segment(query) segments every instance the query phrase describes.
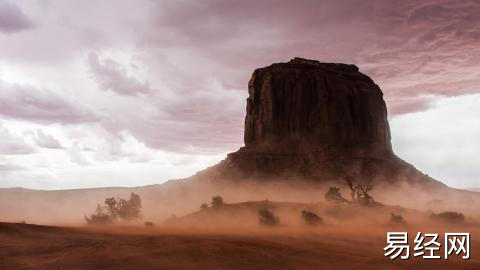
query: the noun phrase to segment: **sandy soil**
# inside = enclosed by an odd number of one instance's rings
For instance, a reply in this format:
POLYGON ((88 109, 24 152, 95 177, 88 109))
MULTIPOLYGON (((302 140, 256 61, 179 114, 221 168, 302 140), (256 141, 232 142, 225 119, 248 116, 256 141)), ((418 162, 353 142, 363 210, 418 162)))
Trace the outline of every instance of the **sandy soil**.
MULTIPOLYGON (((412 257, 409 261, 391 260, 383 256, 387 231, 410 231, 411 245, 417 230, 426 232, 426 228, 394 228, 386 226, 369 227, 344 227, 322 226, 308 229, 282 228, 269 228, 231 232, 225 230, 203 231, 174 230, 165 228, 140 228, 128 227, 106 228, 72 228, 43 226, 24 224, 0 223, 0 269, 69 269, 250 269, 360 269, 480 269, 480 259, 477 255, 480 248, 480 230, 472 227, 454 229, 472 233, 471 250, 471 259, 467 261, 461 260, 454 256, 448 260, 427 260, 412 257)), ((442 233, 449 229, 428 227, 428 231, 442 233)))

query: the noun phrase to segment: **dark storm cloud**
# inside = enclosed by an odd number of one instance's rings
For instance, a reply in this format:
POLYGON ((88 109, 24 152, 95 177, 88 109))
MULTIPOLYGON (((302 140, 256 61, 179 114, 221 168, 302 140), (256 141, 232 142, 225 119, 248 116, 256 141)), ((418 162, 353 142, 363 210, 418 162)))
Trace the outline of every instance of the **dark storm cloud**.
POLYGON ((358 59, 367 65, 366 71, 372 75, 382 87, 385 92, 391 113, 403 113, 427 109, 429 103, 422 97, 426 95, 453 96, 479 92, 480 72, 478 65, 480 58, 480 29, 478 25, 480 21, 480 1, 406 1, 398 3, 399 14, 380 21, 391 27, 389 32, 379 36, 377 45, 364 49, 364 56, 358 59), (410 104, 405 103, 406 98, 411 100, 410 104), (407 104, 408 110, 400 109, 407 104))
POLYGON ((284 62, 296 56, 318 59, 322 61, 354 63, 377 82, 384 91, 390 115, 404 114, 428 109, 436 96, 456 96, 478 91, 480 45, 476 36, 479 30, 477 24, 480 12, 478 1, 362 1, 358 0, 328 1, 301 0, 297 1, 222 1, 218 0, 196 1, 168 1, 154 2, 151 13, 145 16, 145 26, 138 30, 135 40, 136 46, 143 53, 138 57, 151 72, 147 77, 150 82, 144 82, 132 76, 114 59, 101 59, 95 54, 89 55, 89 65, 99 86, 122 95, 144 94, 147 104, 132 100, 131 106, 136 108, 136 113, 113 116, 103 124, 112 132, 126 130, 149 147, 177 151, 216 151, 234 148, 241 144, 247 83, 253 69, 277 62, 284 62), (213 79, 217 83, 216 90, 210 83, 213 79))
POLYGON ((172 64, 178 67, 177 76, 188 76, 188 80, 201 80, 206 77, 213 76, 220 79, 225 86, 244 89, 253 69, 280 61, 287 61, 295 56, 313 57, 327 61, 349 61, 357 52, 359 46, 374 37, 353 30, 359 27, 365 29, 367 25, 359 19, 359 15, 373 9, 369 2, 350 0, 348 5, 340 1, 252 1, 192 1, 159 1, 150 28, 143 32, 144 44, 153 56, 151 60, 164 65, 166 55, 172 64), (190 60, 189 65, 182 62, 190 60))
POLYGON ((181 72, 172 77, 177 80, 200 81, 205 77, 216 76, 225 87, 244 88, 249 75, 254 68, 300 56, 314 58, 323 61, 346 62, 357 64, 362 71, 373 77, 382 88, 393 113, 409 112, 399 107, 416 111, 428 108, 428 103, 422 102, 424 95, 460 95, 478 91, 480 72, 478 65, 480 61, 480 5, 478 1, 378 1, 314 1, 310 0, 290 1, 220 1, 213 0, 200 2, 190 1, 166 1, 158 2, 151 28, 143 32, 144 46, 148 47, 151 54, 152 65, 162 69, 166 61, 156 61, 170 55, 170 61, 179 66, 181 72), (190 65, 182 65, 183 59, 175 59, 175 51, 188 54, 190 65))
POLYGON ((47 123, 74 124, 97 121, 97 116, 86 106, 68 97, 49 90, 39 89, 34 87, 3 82, 0 79, 0 90, 2 94, 0 96, 0 114, 4 117, 23 120, 40 123, 47 123))
POLYGON ((6 34, 10 34, 24 30, 26 30, 34 27, 33 23, 29 20, 22 10, 13 2, 6 0, 0 0, 0 32, 6 34))
POLYGON ((127 70, 114 60, 108 58, 101 61, 96 53, 90 52, 88 58, 88 62, 91 70, 94 76, 95 81, 99 84, 100 88, 105 90, 109 90, 121 95, 136 95, 142 93, 146 93, 151 90, 149 85, 141 82, 135 78, 128 75, 127 70))
MULTIPOLYGON (((247 83, 254 69, 276 62, 284 62, 296 56, 317 59, 321 61, 354 63, 377 82, 384 92, 390 115, 427 110, 437 96, 454 96, 477 92, 480 78, 479 1, 414 0, 336 0, 302 0, 294 1, 268 0, 220 1, 167 0, 141 2, 135 5, 128 1, 90 3, 58 1, 51 1, 49 7, 52 11, 39 29, 24 34, 33 35, 24 40, 11 39, 13 46, 0 45, 25 58, 48 54, 48 59, 62 59, 79 57, 87 67, 85 78, 91 77, 101 91, 93 87, 84 92, 78 88, 74 100, 60 92, 32 90, 27 91, 18 86, 8 94, 0 97, 0 114, 36 122, 55 123, 80 123, 98 121, 113 134, 127 131, 149 147, 174 151, 219 151, 232 150, 241 144, 247 83), (27 54, 24 45, 36 40, 40 49, 27 54), (115 58, 119 55, 126 56, 133 62, 126 63, 115 58), (102 112, 101 117, 93 113, 85 102, 102 112), (117 11, 110 16, 104 16, 113 4, 117 11), (67 18, 63 15, 73 8, 78 11, 67 18), (134 71, 141 65, 142 80, 134 71)), ((43 10, 34 21, 44 19, 43 10)))

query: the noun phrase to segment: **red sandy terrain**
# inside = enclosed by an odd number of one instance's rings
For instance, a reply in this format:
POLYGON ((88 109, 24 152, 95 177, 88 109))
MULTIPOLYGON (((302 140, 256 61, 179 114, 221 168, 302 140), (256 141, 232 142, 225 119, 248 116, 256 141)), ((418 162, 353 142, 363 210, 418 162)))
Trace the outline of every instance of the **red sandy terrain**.
POLYGON ((449 259, 429 260, 411 257, 409 261, 394 260, 384 257, 383 248, 386 244, 386 232, 393 230, 403 231, 408 230, 412 239, 417 231, 443 233, 454 228, 394 228, 385 226, 353 226, 349 227, 323 226, 301 230, 290 228, 269 228, 231 232, 224 230, 209 231, 173 230, 162 228, 109 227, 103 228, 69 228, 10 223, 0 223, 0 269, 69 269, 225 269, 359 269, 480 269, 480 260, 477 254, 480 249, 479 230, 473 226, 454 229, 472 233, 471 249, 471 259, 466 261, 454 256, 449 259))

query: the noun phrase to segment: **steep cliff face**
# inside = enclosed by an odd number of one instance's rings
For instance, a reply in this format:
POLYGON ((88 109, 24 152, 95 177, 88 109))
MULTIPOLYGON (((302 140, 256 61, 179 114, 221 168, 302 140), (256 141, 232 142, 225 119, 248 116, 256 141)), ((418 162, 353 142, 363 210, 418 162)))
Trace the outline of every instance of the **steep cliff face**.
POLYGON ((418 171, 411 165, 400 159, 393 153, 386 107, 381 90, 370 77, 362 73, 353 65, 326 63, 300 58, 296 58, 286 63, 279 63, 255 70, 248 84, 248 95, 245 122, 244 146, 236 152, 230 153, 224 161, 199 174, 209 179, 239 180, 248 179, 262 180, 303 179, 318 181, 340 180, 346 177, 390 182, 404 180, 419 182, 432 179, 418 171))
POLYGON ((246 147, 262 147, 262 145, 284 145, 288 144, 292 146, 309 144, 318 147, 350 147, 387 154, 392 153, 386 107, 381 90, 369 77, 359 72, 358 68, 353 65, 322 63, 316 61, 296 58, 287 63, 279 63, 255 70, 249 83, 249 96, 247 100, 247 107, 244 139, 246 147))

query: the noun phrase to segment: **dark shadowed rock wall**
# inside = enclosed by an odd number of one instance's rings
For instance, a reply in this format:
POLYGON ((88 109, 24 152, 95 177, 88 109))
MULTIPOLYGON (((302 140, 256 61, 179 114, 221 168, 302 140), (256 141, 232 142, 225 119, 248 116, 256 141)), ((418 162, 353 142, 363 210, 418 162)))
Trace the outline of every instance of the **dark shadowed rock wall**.
POLYGON ((300 58, 296 58, 286 63, 278 63, 255 70, 248 84, 249 96, 247 100, 244 140, 245 146, 233 153, 228 154, 227 158, 218 164, 198 174, 207 179, 239 180, 248 179, 271 181, 295 181, 299 179, 312 180, 317 182, 342 180, 347 177, 362 180, 370 180, 391 182, 406 181, 421 183, 426 182, 438 183, 417 170, 410 164, 400 159, 393 153, 386 107, 381 90, 370 77, 360 72, 355 65, 325 63, 300 58))
POLYGON ((387 112, 382 92, 378 86, 367 76, 359 72, 358 68, 353 65, 322 63, 317 61, 295 58, 289 62, 276 64, 255 70, 249 83, 249 96, 247 100, 247 109, 245 121, 245 132, 244 136, 245 146, 272 144, 291 145, 308 144, 317 146, 346 147, 361 148, 378 152, 391 153, 390 134, 387 118, 387 112))

